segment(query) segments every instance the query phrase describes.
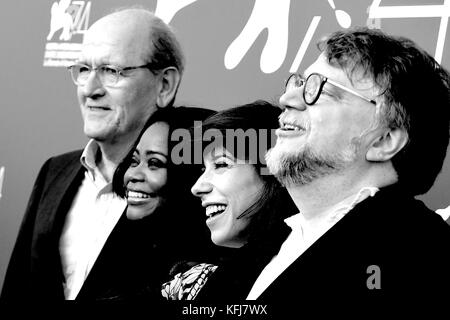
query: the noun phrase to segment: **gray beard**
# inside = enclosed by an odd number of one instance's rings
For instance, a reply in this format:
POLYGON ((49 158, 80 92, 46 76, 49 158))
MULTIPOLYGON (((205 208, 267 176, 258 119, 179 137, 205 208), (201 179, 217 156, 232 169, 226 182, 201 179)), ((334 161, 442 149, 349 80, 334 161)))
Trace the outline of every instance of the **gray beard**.
POLYGON ((295 185, 306 185, 317 179, 340 171, 345 168, 347 164, 352 160, 345 154, 322 156, 314 153, 310 148, 306 147, 302 152, 285 154, 277 151, 276 146, 267 152, 266 157, 266 162, 270 172, 277 178, 280 183, 287 187, 295 185))

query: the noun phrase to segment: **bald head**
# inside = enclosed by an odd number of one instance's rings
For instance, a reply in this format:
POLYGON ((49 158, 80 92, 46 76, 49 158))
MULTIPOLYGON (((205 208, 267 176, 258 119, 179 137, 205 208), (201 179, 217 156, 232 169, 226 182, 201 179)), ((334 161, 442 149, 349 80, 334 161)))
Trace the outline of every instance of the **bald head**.
POLYGON ((142 9, 124 9, 110 14, 96 21, 88 30, 84 38, 83 47, 95 46, 101 43, 116 47, 119 50, 125 50, 132 60, 138 60, 145 64, 150 62, 155 66, 153 71, 158 71, 168 67, 175 67, 182 74, 184 67, 184 58, 179 44, 173 32, 170 27, 148 10, 142 9))
POLYGON ((171 106, 175 99, 183 68, 181 51, 177 41, 169 27, 161 20, 148 11, 141 9, 127 9, 110 14, 96 21, 85 34, 78 65, 85 70, 93 69, 97 72, 85 72, 82 83, 77 83, 80 74, 73 75, 77 84, 77 92, 84 121, 84 130, 86 135, 100 143, 104 150, 107 145, 117 149, 125 150, 137 136, 144 122, 156 109, 171 106))
MULTIPOLYGON (((102 18, 93 24, 86 33, 82 47, 94 50, 100 50, 103 45, 115 48, 115 50, 125 52, 128 60, 144 64, 147 63, 150 56, 151 30, 151 14, 143 10, 132 9, 113 13, 102 18)), ((115 58, 111 57, 112 61, 115 58)), ((127 66, 129 63, 125 63, 127 66)))

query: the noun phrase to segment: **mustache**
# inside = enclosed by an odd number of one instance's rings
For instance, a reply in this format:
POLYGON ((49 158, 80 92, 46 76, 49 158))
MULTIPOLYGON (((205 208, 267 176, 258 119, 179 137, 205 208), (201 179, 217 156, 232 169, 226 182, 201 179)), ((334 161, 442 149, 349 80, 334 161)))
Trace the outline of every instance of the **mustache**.
POLYGON ((309 123, 304 120, 299 119, 292 117, 289 114, 283 113, 279 116, 279 124, 281 128, 284 122, 285 123, 293 125, 301 128, 305 130, 309 129, 309 123))

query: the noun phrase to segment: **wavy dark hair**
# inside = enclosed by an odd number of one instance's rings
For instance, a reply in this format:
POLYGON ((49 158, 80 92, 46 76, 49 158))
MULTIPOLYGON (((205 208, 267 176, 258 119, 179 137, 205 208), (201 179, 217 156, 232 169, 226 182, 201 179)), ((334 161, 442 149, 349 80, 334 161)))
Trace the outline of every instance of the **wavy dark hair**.
POLYGON ((430 189, 442 168, 449 142, 450 108, 450 80, 449 73, 435 61, 433 57, 419 47, 412 41, 406 38, 389 36, 378 30, 373 30, 366 28, 357 28, 349 31, 339 31, 319 42, 318 47, 324 54, 330 64, 346 71, 350 81, 358 72, 372 81, 379 90, 379 96, 377 100, 381 100, 381 105, 379 122, 391 128, 401 128, 407 131, 409 140, 406 146, 391 159, 398 176, 399 182, 407 192, 413 195, 423 194, 430 189))
MULTIPOLYGON (((285 188, 284 189, 274 176, 269 173, 266 167, 264 156, 267 151, 275 142, 270 132, 275 133, 272 131, 279 127, 278 118, 281 112, 280 108, 262 100, 239 106, 218 112, 208 118, 203 122, 202 129, 205 133, 208 129, 218 130, 224 138, 223 143, 223 147, 228 147, 230 141, 227 141, 227 130, 241 130, 246 133, 248 129, 258 132, 258 138, 256 155, 248 150, 255 147, 251 145, 250 139, 245 141, 245 159, 238 158, 241 160, 251 160, 251 163, 263 182, 264 186, 258 200, 242 213, 238 218, 253 216, 247 229, 249 242, 255 242, 267 245, 270 241, 270 245, 276 247, 279 242, 283 240, 285 235, 279 235, 276 230, 278 225, 283 222, 284 218, 296 213, 297 210, 285 188), (266 139, 265 144, 262 140, 266 139)), ((236 148, 233 150, 228 150, 236 159, 236 148)), ((236 146, 235 140, 232 145, 236 146)))

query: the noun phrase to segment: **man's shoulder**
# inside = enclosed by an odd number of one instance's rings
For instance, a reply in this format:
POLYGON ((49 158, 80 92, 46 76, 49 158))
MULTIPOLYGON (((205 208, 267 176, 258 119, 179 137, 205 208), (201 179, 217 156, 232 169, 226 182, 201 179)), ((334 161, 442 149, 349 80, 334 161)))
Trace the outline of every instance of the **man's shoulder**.
POLYGON ((362 215, 354 220, 364 223, 366 227, 363 231, 389 246, 393 243, 404 245, 408 243, 418 251, 418 248, 449 246, 450 240, 450 226, 437 213, 426 206, 423 202, 412 195, 406 194, 397 186, 382 189, 372 198, 362 202, 360 207, 362 215))
POLYGON ((64 179, 72 175, 77 173, 82 167, 80 160, 81 155, 84 150, 76 150, 70 152, 50 157, 42 166, 39 174, 37 180, 40 181, 47 181, 51 183, 58 177, 60 177, 64 179))
POLYGON ((52 168, 59 167, 63 166, 64 167, 70 166, 72 164, 76 164, 80 163, 80 158, 82 154, 83 150, 79 149, 50 157, 47 161, 48 163, 52 168))
POLYGON ((53 156, 51 159, 54 161, 58 162, 61 161, 70 161, 75 160, 73 159, 79 160, 82 154, 83 150, 84 149, 80 149, 76 150, 53 156))

